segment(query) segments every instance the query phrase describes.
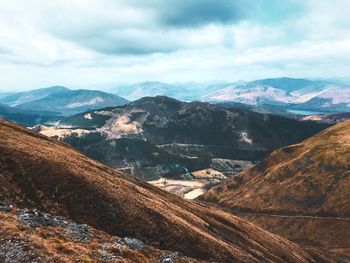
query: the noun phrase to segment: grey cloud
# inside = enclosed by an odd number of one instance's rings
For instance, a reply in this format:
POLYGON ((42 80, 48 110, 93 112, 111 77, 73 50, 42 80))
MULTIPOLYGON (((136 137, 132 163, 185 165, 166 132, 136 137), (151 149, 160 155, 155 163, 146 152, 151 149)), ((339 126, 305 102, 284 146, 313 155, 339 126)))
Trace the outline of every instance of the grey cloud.
POLYGON ((254 6, 254 1, 248 0, 195 0, 190 1, 188 0, 171 0, 167 1, 156 1, 158 4, 156 6, 160 20, 165 26, 180 27, 193 27, 200 26, 211 23, 230 23, 238 21, 248 16, 252 11, 256 5, 256 0, 254 6))
POLYGON ((83 38, 76 39, 80 44, 97 52, 109 55, 142 55, 156 53, 167 53, 172 51, 176 49, 174 45, 170 43, 164 43, 164 39, 159 34, 147 31, 132 31, 125 30, 109 31, 106 27, 106 29, 87 36, 83 38))
MULTIPOLYGON (((114 14, 108 17, 98 17, 98 20, 90 14, 84 18, 84 13, 76 13, 77 17, 71 14, 65 19, 61 17, 59 21, 67 21, 64 24, 55 22, 51 23, 51 33, 59 37, 70 41, 99 53, 111 55, 142 55, 156 53, 166 53, 190 47, 181 31, 187 30, 199 30, 209 24, 223 24, 236 22, 246 17, 256 4, 254 0, 149 0, 119 0, 115 10, 114 14), (136 18, 128 24, 121 24, 116 17, 123 14, 123 8, 130 8, 137 11, 140 16, 136 18), (96 19, 95 23, 90 22, 96 19)), ((104 3, 111 3, 109 0, 104 3)), ((107 5, 110 9, 112 5, 107 5)), ((99 8, 107 8, 103 6, 99 8)))
POLYGON ((0 54, 3 55, 13 55, 13 52, 9 49, 11 48, 4 47, 0 47, 0 54))
POLYGON ((120 29, 122 28, 115 29, 110 26, 88 29, 80 32, 72 31, 62 31, 54 33, 61 38, 71 41, 79 45, 95 52, 107 55, 136 55, 134 56, 158 53, 168 53, 178 49, 179 46, 176 39, 172 36, 167 35, 160 31, 155 31, 143 29, 120 29))

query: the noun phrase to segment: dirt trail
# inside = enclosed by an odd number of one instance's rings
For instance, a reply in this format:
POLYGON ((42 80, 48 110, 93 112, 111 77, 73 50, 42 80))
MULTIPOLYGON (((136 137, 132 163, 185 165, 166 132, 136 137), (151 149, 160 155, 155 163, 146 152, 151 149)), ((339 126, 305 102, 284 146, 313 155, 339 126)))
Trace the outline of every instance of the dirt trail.
POLYGON ((312 215, 297 215, 272 213, 260 212, 245 212, 233 210, 230 210, 230 212, 236 215, 253 216, 263 216, 270 217, 289 218, 302 218, 309 219, 328 220, 335 220, 350 221, 350 217, 340 217, 336 216, 334 217, 330 216, 312 215))

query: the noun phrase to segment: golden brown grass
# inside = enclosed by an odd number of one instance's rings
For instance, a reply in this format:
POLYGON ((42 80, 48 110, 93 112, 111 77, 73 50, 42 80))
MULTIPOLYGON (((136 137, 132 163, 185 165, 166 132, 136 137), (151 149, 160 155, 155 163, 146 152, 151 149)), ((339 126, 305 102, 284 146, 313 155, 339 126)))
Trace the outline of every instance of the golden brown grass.
MULTIPOLYGON (((226 208, 254 213, 283 214, 292 216, 301 215, 336 217, 350 217, 350 121, 346 121, 330 128, 298 144, 286 147, 275 151, 261 163, 219 186, 212 189, 199 199, 216 203, 226 208)), ((302 243, 321 244, 330 248, 339 247, 350 248, 350 221, 338 220, 326 220, 294 218, 280 218, 264 217, 257 215, 248 218, 268 230, 302 243)))
MULTIPOLYGON (((158 250, 147 245, 143 250, 135 250, 117 246, 116 241, 117 237, 111 236, 103 231, 99 231, 90 227, 89 229, 91 240, 87 242, 79 242, 62 234, 65 230, 61 227, 32 227, 24 225, 19 221, 16 215, 15 209, 10 213, 4 213, 0 212, 0 237, 4 240, 21 240, 28 244, 27 250, 41 259, 40 262, 129 262, 155 262, 162 254, 170 252, 158 250), (112 260, 108 261, 100 257, 104 253, 101 246, 109 246, 112 248, 108 250, 108 254, 116 257, 112 260)), ((182 260, 182 262, 201 262, 194 259, 182 260)))

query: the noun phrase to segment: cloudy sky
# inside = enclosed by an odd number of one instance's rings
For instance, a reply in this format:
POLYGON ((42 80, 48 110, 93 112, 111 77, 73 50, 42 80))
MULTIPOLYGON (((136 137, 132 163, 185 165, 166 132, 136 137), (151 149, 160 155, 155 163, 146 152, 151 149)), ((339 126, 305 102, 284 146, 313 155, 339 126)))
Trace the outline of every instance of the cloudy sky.
POLYGON ((31 89, 59 84, 75 88, 107 87, 117 83, 132 83, 152 80, 170 82, 225 80, 231 81, 283 76, 350 79, 350 0, 133 0, 0 0, 0 91, 31 89))

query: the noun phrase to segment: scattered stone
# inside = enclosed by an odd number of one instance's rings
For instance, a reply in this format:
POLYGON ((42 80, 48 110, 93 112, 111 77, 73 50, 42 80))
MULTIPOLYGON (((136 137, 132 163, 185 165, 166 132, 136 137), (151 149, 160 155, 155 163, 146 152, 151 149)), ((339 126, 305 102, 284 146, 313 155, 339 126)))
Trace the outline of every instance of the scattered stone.
POLYGON ((39 124, 37 126, 36 124, 33 128, 32 126, 32 131, 39 133, 40 132, 43 130, 43 126, 39 124))
MULTIPOLYGON (((118 247, 116 247, 121 245, 112 245, 108 243, 109 244, 104 244, 102 245, 97 249, 92 252, 97 255, 100 260, 111 262, 109 261, 115 262, 115 260, 119 258, 118 256, 114 255, 115 252, 118 247)), ((116 261, 119 262, 121 261, 116 261)))
POLYGON ((4 212, 8 213, 11 212, 11 207, 7 206, 0 206, 0 212, 4 212))
POLYGON ((60 216, 54 216, 50 214, 46 213, 42 213, 34 210, 33 211, 26 209, 20 209, 18 216, 22 224, 28 225, 32 227, 62 227, 68 229, 63 234, 66 236, 70 237, 77 241, 88 241, 89 239, 88 224, 78 224, 72 221, 60 216))
POLYGON ((178 259, 184 259, 179 252, 171 252, 173 253, 168 253, 161 255, 157 262, 158 263, 175 263, 175 260, 178 259))
POLYGON ((101 246, 100 249, 104 251, 111 251, 114 247, 108 244, 105 244, 101 246))
POLYGON ((36 262, 37 257, 35 254, 28 251, 28 245, 25 241, 21 240, 14 239, 10 240, 4 240, 0 239, 0 262, 12 263, 29 262, 36 262))
POLYGON ((118 244, 122 246, 125 246, 132 249, 140 249, 140 250, 144 248, 144 243, 136 238, 124 237, 125 238, 121 238, 117 241, 117 245, 118 244))
POLYGON ((98 251, 97 253, 99 258, 102 260, 106 261, 110 261, 115 259, 118 257, 116 256, 115 256, 104 251, 98 251))

